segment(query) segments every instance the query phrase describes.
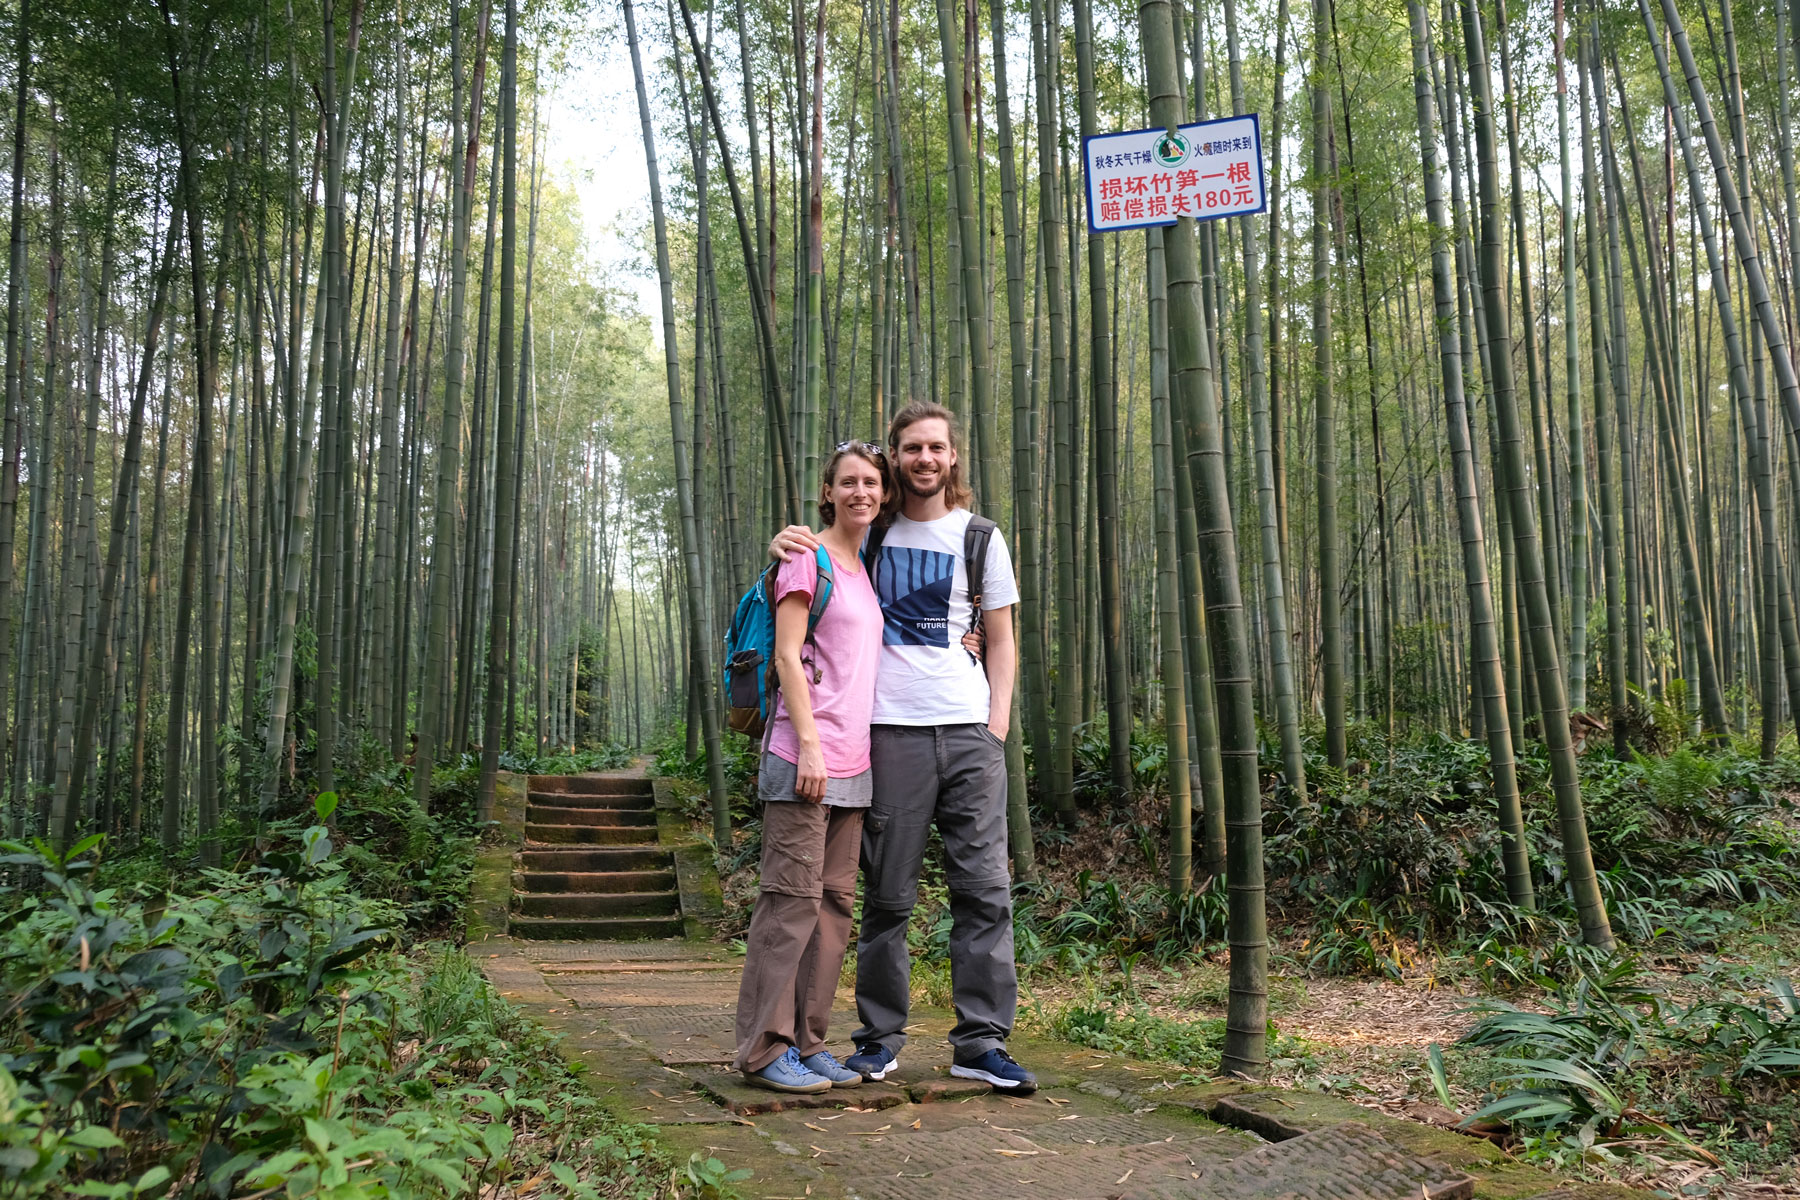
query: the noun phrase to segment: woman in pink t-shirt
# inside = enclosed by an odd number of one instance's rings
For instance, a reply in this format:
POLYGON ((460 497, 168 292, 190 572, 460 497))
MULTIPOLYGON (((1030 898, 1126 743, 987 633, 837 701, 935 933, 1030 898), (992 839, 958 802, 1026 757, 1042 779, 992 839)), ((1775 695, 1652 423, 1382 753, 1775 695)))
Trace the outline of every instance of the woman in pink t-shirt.
POLYGON ((736 1021, 737 1065, 749 1084, 778 1091, 807 1093, 859 1085, 863 1077, 843 1067, 825 1047, 825 1037, 850 931, 864 812, 870 804, 870 721, 883 624, 880 606, 859 552, 870 525, 888 519, 896 496, 883 450, 869 443, 845 443, 829 457, 823 468, 819 512, 825 528, 818 537, 832 564, 833 589, 811 637, 806 636, 809 611, 820 573, 816 555, 797 555, 778 569, 775 580, 775 661, 781 688, 765 737, 758 781, 763 817, 760 889, 748 936, 736 1021))

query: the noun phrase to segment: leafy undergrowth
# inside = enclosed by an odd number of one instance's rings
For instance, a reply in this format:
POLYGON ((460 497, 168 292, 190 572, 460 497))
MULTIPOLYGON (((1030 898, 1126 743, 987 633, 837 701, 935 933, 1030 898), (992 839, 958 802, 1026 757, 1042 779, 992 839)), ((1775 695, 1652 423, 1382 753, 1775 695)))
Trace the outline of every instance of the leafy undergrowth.
MULTIPOLYGON (((1647 1184, 1669 1195, 1800 1196, 1800 1022, 1794 991, 1800 945, 1800 756, 1759 763, 1750 744, 1718 750, 1682 742, 1679 712, 1659 704, 1633 736, 1659 753, 1616 759, 1607 746, 1591 746, 1581 765, 1588 837, 1620 953, 1608 958, 1585 951, 1563 871, 1562 833, 1541 745, 1526 746, 1518 763, 1535 902, 1529 910, 1508 899, 1485 745, 1432 734, 1390 744, 1368 726, 1353 727, 1347 770, 1310 756, 1308 796, 1271 781, 1264 791, 1274 1081, 1324 1090, 1408 1116, 1422 1103, 1505 1121, 1513 1153, 1568 1173, 1647 1184)), ((1109 796, 1105 731, 1095 730, 1077 746, 1079 821, 1065 828, 1044 808, 1033 812, 1039 879, 1015 886, 1015 942, 1024 998, 1022 1026, 1103 1050, 1209 1071, 1216 1067, 1225 1001, 1225 890, 1211 883, 1171 904, 1166 888, 1166 760, 1154 734, 1139 730, 1132 743, 1138 793, 1127 801, 1109 796)), ((911 939, 916 1002, 947 1007, 949 910, 940 856, 927 859, 911 939)), ((760 831, 745 802, 751 765, 739 754, 731 771, 740 823, 720 863, 739 936, 754 902, 760 831)), ((1277 781, 1281 765, 1274 739, 1264 739, 1264 780, 1277 781)), ((702 787, 690 801, 697 827, 707 819, 702 787)))
POLYGON ((97 838, 60 855, 44 846, 5 845, 6 889, 0 893, 0 976, 12 1001, 0 1014, 0 1196, 513 1196, 634 1197, 717 1194, 730 1175, 718 1162, 669 1163, 646 1130, 616 1121, 551 1050, 551 1037, 497 996, 463 952, 446 942, 405 945, 408 918, 431 923, 453 867, 441 863, 420 879, 369 847, 345 847, 354 829, 405 845, 403 811, 336 807, 329 793, 317 801, 316 822, 273 828, 254 862, 206 872, 183 893, 134 882, 112 887, 99 878, 97 838))
POLYGON ((1570 978, 1542 978, 1537 1009, 1493 999, 1474 1006, 1480 1018, 1460 1044, 1487 1050, 1493 1098, 1474 1117, 1511 1121, 1528 1156, 1564 1165, 1618 1161, 1622 1154, 1651 1151, 1728 1172, 1785 1168, 1790 1178, 1800 1139, 1800 1002, 1789 979, 1714 961, 1666 982, 1644 970, 1629 956, 1581 955, 1570 978))

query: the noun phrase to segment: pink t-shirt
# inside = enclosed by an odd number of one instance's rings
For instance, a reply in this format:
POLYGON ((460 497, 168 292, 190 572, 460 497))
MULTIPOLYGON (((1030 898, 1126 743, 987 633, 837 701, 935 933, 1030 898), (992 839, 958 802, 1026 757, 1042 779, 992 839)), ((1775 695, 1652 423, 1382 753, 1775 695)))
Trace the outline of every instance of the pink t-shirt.
MULTIPOLYGON (((870 769, 870 724, 884 619, 866 571, 859 562, 848 567, 833 556, 834 587, 814 634, 815 647, 802 645, 802 661, 810 658, 817 669, 818 680, 809 684, 810 697, 827 777, 850 778, 870 769)), ((814 554, 796 555, 778 569, 775 584, 776 605, 792 593, 812 598, 819 573, 814 554)), ((778 688, 774 717, 768 727, 766 749, 788 762, 798 764, 798 740, 778 688)))

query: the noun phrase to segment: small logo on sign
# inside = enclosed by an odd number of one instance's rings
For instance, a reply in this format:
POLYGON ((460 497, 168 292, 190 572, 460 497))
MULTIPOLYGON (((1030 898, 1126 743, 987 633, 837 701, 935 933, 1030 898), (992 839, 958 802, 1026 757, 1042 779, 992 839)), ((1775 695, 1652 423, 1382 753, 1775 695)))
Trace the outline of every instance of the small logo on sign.
POLYGON ((1154 152, 1158 162, 1165 167, 1174 167, 1180 165, 1189 154, 1189 144, 1179 132, 1169 132, 1157 141, 1154 152))

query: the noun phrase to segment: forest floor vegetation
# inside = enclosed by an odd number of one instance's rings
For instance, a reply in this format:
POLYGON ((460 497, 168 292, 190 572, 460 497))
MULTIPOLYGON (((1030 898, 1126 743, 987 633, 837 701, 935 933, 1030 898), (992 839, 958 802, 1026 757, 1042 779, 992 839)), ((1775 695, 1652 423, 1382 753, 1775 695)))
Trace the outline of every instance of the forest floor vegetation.
MULTIPOLYGON (((478 838, 473 760, 438 770, 433 812, 419 810, 399 769, 360 778, 257 832, 221 841, 224 868, 200 869, 198 853, 167 863, 152 849, 109 858, 104 841, 90 837, 61 854, 44 844, 5 844, 0 865, 0 972, 9 1001, 0 1012, 0 1197, 295 1197, 428 1196, 638 1198, 715 1195, 727 1172, 718 1162, 672 1162, 645 1128, 619 1120, 551 1048, 556 1037, 497 994, 457 944, 478 838)), ((593 769, 617 751, 585 755, 577 769, 593 769)), ((527 771, 567 765, 520 760, 527 771)))
MULTIPOLYGON (((1661 755, 1615 758, 1608 747, 1591 747, 1582 764, 1590 840, 1620 948, 1613 956, 1584 949, 1561 875, 1561 841, 1542 748, 1528 747, 1519 764, 1538 905, 1528 912, 1507 901, 1484 746, 1436 735, 1389 744, 1368 727, 1355 728, 1348 771, 1309 759, 1312 794, 1302 800, 1278 785, 1265 792, 1265 846, 1270 884, 1272 1079, 1429 1122, 1473 1123, 1522 1159, 1570 1174, 1647 1186, 1669 1195, 1800 1196, 1800 808, 1800 759, 1791 751, 1765 765, 1750 744, 1714 749, 1667 739, 1661 755)), ((1025 1030, 1212 1075, 1218 1067, 1227 986, 1224 889, 1211 883, 1171 903, 1166 890, 1164 751, 1155 733, 1140 730, 1133 743, 1139 793, 1128 803, 1107 796, 1106 734, 1097 729, 1079 749, 1084 808, 1072 828, 1034 814, 1039 879, 1015 886, 1015 930, 1025 1030)), ((754 759, 746 752, 728 763, 740 830, 720 857, 728 915, 722 936, 741 937, 754 901, 759 840, 752 807, 754 759)), ((937 858, 928 863, 913 929, 915 994, 923 1004, 949 1005, 947 893, 937 858)), ((1281 770, 1272 740, 1265 740, 1265 779, 1281 770)), ((686 775, 678 752, 664 752, 663 770, 686 775)))

